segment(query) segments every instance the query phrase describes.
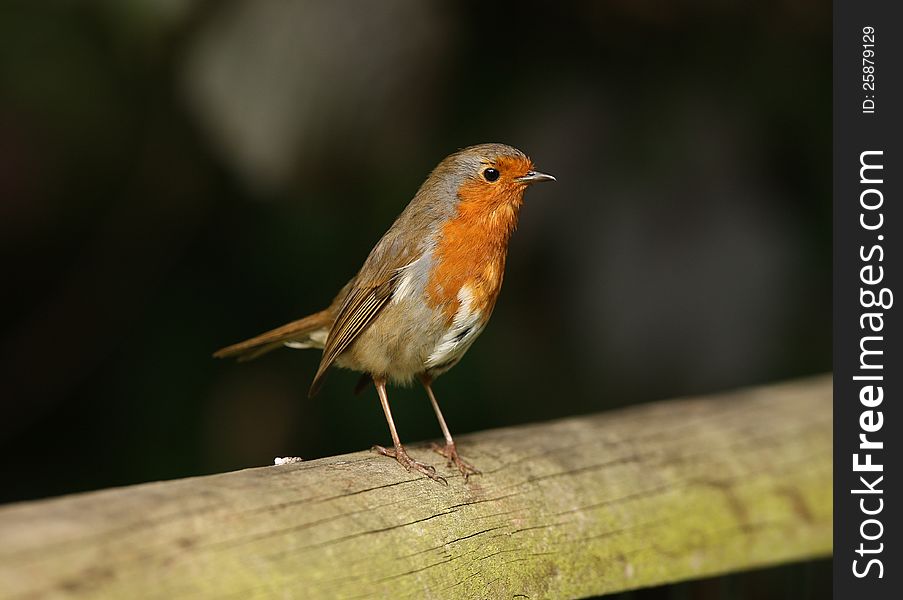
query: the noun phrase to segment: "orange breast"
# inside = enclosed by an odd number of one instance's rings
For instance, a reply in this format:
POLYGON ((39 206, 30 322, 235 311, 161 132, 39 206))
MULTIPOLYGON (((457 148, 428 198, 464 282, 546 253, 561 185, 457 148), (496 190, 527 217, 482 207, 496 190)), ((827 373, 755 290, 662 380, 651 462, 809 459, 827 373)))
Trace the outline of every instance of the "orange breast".
POLYGON ((482 313, 484 320, 488 318, 495 304, 502 282, 509 238, 516 225, 522 194, 521 190, 500 188, 494 194, 487 194, 485 185, 478 181, 464 183, 459 191, 458 214, 444 225, 434 254, 435 260, 427 287, 429 306, 441 307, 450 324, 460 304, 458 294, 462 287, 468 286, 472 294, 472 307, 482 313))

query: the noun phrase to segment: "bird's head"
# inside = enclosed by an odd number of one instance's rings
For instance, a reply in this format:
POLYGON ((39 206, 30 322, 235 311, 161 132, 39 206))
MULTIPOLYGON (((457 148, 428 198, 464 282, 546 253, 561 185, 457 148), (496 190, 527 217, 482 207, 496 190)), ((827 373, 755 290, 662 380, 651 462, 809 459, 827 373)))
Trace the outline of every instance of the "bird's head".
POLYGON ((520 205, 525 189, 534 183, 545 181, 555 181, 554 177, 536 170, 531 159, 518 149, 502 144, 482 144, 463 149, 449 157, 444 161, 457 176, 459 183, 457 195, 459 201, 468 204, 479 204, 489 209, 507 205, 516 207, 520 205))

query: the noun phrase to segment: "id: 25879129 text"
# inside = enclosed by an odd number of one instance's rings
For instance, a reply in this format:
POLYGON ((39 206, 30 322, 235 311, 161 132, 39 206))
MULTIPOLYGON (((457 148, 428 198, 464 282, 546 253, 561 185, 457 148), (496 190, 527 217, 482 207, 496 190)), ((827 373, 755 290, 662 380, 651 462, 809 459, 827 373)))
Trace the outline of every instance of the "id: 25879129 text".
POLYGON ((871 26, 866 26, 862 28, 862 89, 864 93, 864 98, 862 104, 862 114, 874 114, 876 109, 876 35, 875 28, 871 26))

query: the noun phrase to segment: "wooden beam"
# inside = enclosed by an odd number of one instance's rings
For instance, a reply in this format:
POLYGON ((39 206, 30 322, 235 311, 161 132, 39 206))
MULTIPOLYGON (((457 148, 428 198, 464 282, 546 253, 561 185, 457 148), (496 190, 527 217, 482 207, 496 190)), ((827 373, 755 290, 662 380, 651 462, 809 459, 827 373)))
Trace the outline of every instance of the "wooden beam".
MULTIPOLYGON (((293 464, 107 490, 0 507, 0 597, 64 597, 157 598, 204 597, 359 598, 581 597, 828 555, 832 548, 832 392, 830 375, 694 399, 671 400, 607 413, 479 433, 459 438, 459 450, 485 472, 465 483, 422 445, 411 445, 411 454, 435 463, 450 480, 447 487, 404 471, 392 460, 364 452, 293 464)), ((66 469, 65 461, 35 468, 66 469)))

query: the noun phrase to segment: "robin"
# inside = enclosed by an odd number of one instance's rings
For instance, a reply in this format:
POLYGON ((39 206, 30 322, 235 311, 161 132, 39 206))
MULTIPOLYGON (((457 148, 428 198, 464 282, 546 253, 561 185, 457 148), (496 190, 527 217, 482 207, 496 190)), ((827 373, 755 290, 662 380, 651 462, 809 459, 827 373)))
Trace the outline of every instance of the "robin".
POLYGON ((462 149, 441 161, 366 259, 359 272, 341 290, 326 309, 215 352, 214 356, 249 360, 279 347, 324 349, 308 396, 317 394, 330 367, 336 366, 364 373, 357 390, 374 383, 392 436, 393 448, 374 446, 374 450, 436 481, 446 483, 431 466, 410 457, 399 439, 389 406, 386 383, 406 384, 418 378, 429 397, 445 439, 445 447, 433 446, 466 478, 480 471, 461 458, 433 393, 432 382, 456 364, 487 325, 501 288, 509 238, 515 228, 525 189, 533 183, 556 180, 553 176, 535 170, 532 162, 522 151, 503 144, 483 144, 462 149))

